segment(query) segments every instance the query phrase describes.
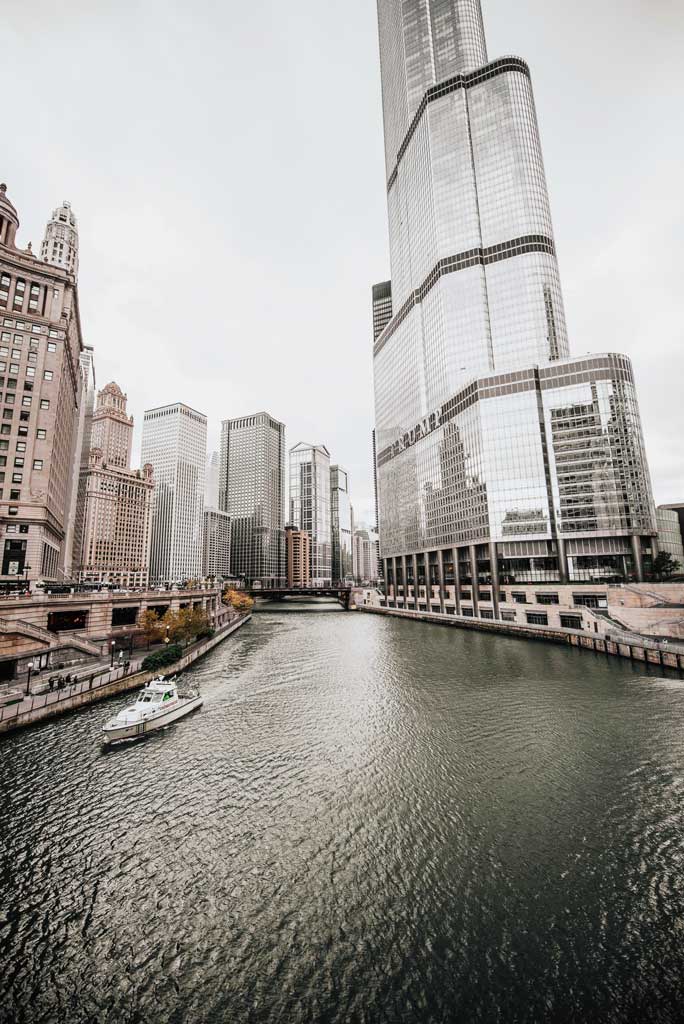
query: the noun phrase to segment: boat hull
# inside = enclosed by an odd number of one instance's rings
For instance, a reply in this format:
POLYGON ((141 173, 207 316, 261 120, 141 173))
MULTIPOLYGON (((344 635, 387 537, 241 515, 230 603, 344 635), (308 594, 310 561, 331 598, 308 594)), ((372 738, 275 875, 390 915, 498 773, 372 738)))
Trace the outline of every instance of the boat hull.
POLYGON ((203 705, 203 700, 201 696, 186 698, 169 711, 146 720, 130 724, 117 724, 115 719, 103 726, 103 744, 108 745, 125 740, 136 739, 163 728, 193 712, 203 705))

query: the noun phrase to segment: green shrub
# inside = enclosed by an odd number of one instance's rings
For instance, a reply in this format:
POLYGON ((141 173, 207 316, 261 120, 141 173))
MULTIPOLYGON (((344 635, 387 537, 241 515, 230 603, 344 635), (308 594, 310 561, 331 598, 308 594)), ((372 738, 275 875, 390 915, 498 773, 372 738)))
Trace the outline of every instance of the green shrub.
POLYGON ((173 664, 181 659, 183 655, 183 651, 181 646, 177 644, 170 644, 164 648, 154 652, 146 657, 141 666, 143 671, 153 671, 173 664))
POLYGON ((215 635, 215 631, 211 628, 207 628, 197 633, 196 640, 199 641, 205 639, 211 639, 215 635))

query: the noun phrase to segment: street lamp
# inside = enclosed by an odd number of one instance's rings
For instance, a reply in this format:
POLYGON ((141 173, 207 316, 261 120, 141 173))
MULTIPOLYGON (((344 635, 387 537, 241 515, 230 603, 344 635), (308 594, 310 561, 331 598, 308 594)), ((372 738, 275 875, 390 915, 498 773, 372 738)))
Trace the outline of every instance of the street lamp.
POLYGON ((114 654, 116 643, 117 642, 113 639, 112 639, 110 647, 111 656, 110 657, 110 668, 113 666, 114 654))
POLYGON ((169 633, 169 625, 167 625, 166 628, 166 633, 165 637, 164 642, 167 646, 170 642, 169 633))
POLYGON ((26 694, 29 695, 30 693, 30 685, 31 675, 34 669, 34 662, 29 662, 27 666, 27 681, 26 694))
POLYGON ((32 566, 28 564, 25 564, 24 570, 25 574, 25 584, 28 585, 28 575, 32 568, 32 566))

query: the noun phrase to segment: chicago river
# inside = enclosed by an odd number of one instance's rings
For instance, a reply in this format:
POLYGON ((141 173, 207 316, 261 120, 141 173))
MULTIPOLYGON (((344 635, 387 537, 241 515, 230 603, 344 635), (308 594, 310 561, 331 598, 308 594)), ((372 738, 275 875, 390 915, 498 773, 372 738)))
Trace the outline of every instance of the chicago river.
POLYGON ((131 700, 124 696, 0 740, 0 1020, 10 1022, 326 1022, 678 1020, 683 950, 684 682, 656 670, 546 645, 360 614, 275 612, 263 613, 191 670, 205 697, 204 710, 143 742, 103 751, 99 744, 102 721, 131 700))

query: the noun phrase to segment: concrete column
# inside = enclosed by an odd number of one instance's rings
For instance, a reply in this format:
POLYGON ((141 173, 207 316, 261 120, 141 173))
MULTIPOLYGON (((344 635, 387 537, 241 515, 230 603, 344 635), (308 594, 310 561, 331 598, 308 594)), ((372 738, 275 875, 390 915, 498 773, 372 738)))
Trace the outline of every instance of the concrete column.
POLYGON ((397 569, 400 563, 400 559, 397 555, 392 558, 393 566, 394 581, 395 595, 395 606, 398 602, 399 596, 399 591, 398 576, 397 569))
POLYGON ((404 608, 407 608, 408 596, 407 568, 407 559, 405 554, 401 556, 402 567, 404 594, 404 608))
POLYGON ((472 598, 475 618, 479 618, 479 578, 476 551, 475 545, 470 545, 469 548, 471 567, 471 573, 473 582, 472 587, 472 598))
POLYGON ((631 538, 632 550, 637 580, 640 583, 644 581, 643 562, 641 547, 641 537, 633 535, 631 538))
POLYGON ((418 563, 417 554, 412 555, 413 563, 414 585, 414 598, 416 609, 416 611, 418 607, 419 595, 418 572, 418 563))
POLYGON ((569 581, 568 569, 565 540, 559 536, 556 539, 558 555, 558 559, 560 579, 560 583, 567 585, 569 581))
POLYGON ((491 542, 489 546, 492 583, 492 595, 494 614, 495 619, 499 619, 500 593, 500 586, 498 566, 498 555, 496 543, 491 542))
POLYGON ((388 605, 390 598, 390 583, 389 564, 390 560, 386 558, 383 560, 386 597, 386 605, 388 605))
POLYGON ((453 547, 454 571, 455 606, 456 615, 461 615, 460 575, 460 571, 458 557, 458 547, 453 547))
POLYGON ((445 592, 444 569, 443 550, 440 548, 437 553, 438 579, 439 585, 440 607, 440 612, 443 616, 445 613, 445 592))

